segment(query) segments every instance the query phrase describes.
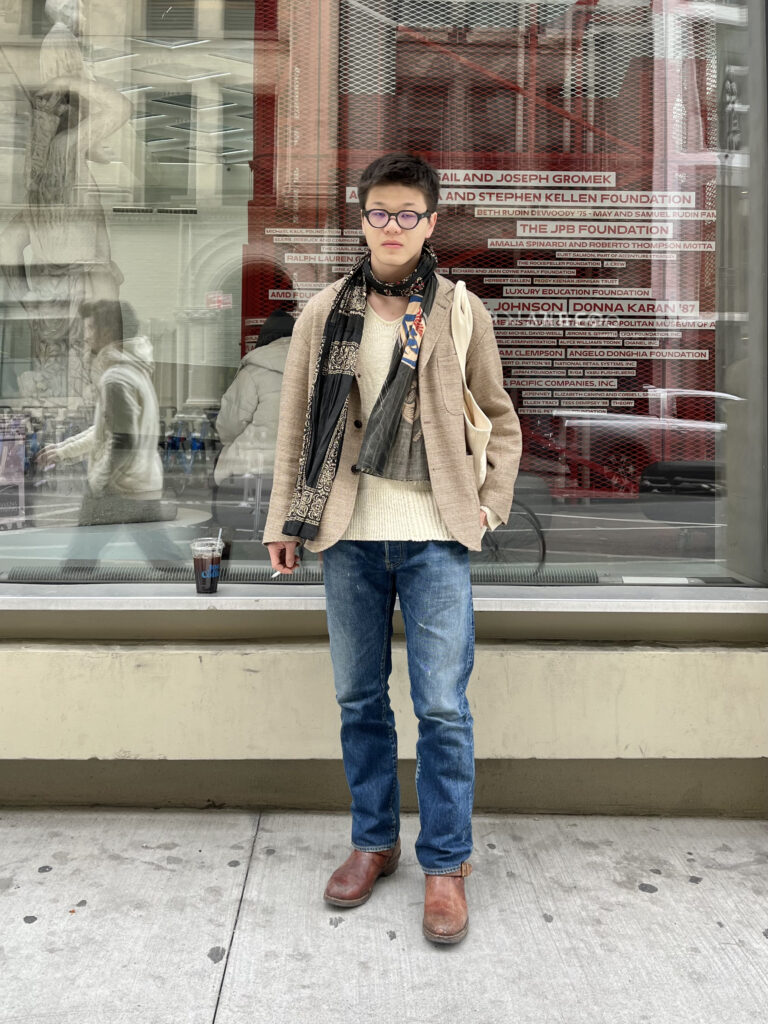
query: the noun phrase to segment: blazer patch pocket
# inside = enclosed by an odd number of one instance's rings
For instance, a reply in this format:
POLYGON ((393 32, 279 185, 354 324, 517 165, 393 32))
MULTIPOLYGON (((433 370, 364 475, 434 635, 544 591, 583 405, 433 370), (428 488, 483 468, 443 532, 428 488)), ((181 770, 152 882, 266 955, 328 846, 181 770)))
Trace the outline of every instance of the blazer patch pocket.
POLYGON ((441 391, 445 408, 451 415, 463 415, 464 408, 463 399, 463 388, 458 361, 454 354, 448 355, 447 354, 438 358, 437 362, 441 391))

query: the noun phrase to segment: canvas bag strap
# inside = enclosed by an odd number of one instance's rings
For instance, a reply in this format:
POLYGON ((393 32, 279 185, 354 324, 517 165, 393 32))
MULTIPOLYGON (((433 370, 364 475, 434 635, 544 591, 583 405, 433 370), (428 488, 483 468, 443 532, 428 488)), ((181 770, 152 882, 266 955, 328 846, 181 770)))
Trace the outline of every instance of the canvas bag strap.
POLYGON ((455 282, 454 297, 451 314, 451 328, 454 345, 460 366, 464 385, 466 388, 466 379, 465 370, 467 353, 473 329, 473 316, 467 293, 466 284, 462 279, 455 282))
POLYGON ((486 451, 492 428, 491 422, 476 401, 467 384, 466 377, 466 358, 473 327, 473 317, 465 283, 457 280, 451 315, 451 330, 462 377, 464 404, 464 417, 465 435, 468 448, 472 455, 475 479, 478 489, 482 487, 486 477, 487 465, 486 451))

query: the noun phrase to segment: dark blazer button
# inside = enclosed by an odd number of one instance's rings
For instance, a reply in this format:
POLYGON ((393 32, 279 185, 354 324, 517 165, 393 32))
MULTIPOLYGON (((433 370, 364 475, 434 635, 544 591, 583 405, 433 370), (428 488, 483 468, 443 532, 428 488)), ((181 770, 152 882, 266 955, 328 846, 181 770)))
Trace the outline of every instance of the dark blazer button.
POLYGON ((355 428, 360 429, 362 428, 362 423, 359 419, 354 421, 354 424, 355 428))
POLYGON ((351 472, 355 474, 356 474, 360 472, 357 466, 358 465, 352 465, 351 468, 351 472))

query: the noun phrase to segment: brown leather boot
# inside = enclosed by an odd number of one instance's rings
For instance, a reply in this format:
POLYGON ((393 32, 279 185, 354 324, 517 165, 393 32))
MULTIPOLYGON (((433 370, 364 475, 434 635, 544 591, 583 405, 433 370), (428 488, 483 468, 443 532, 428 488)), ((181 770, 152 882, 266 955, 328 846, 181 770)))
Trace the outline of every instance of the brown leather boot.
POLYGON ((465 863, 454 873, 438 875, 425 875, 425 892, 423 932, 426 938, 435 943, 452 944, 460 942, 468 933, 468 915, 464 885, 464 877, 470 874, 472 869, 470 863, 465 863))
POLYGON ((398 866, 401 850, 400 838, 393 848, 379 852, 366 852, 354 850, 344 863, 333 873, 325 889, 324 898, 330 904, 342 907, 354 907, 364 904, 369 898, 378 877, 392 875, 398 866))

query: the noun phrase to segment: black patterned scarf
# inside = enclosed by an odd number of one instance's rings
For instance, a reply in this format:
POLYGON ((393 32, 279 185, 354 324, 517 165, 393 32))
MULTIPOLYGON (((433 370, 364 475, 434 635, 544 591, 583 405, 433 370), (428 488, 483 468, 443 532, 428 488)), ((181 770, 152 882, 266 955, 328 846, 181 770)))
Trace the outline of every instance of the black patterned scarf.
POLYGON ((363 256, 344 279, 324 325, 322 345, 316 365, 304 430, 298 476, 283 533, 303 539, 315 539, 338 466, 347 416, 348 405, 363 329, 368 289, 387 295, 409 296, 409 303, 399 330, 388 375, 369 419, 357 464, 359 472, 400 480, 428 480, 428 471, 419 411, 417 369, 421 341, 436 292, 436 255, 425 242, 417 268, 404 280, 394 283, 380 281, 372 274, 369 251, 363 256))

